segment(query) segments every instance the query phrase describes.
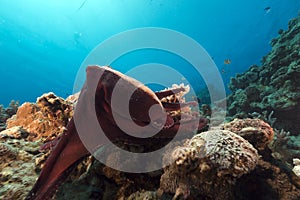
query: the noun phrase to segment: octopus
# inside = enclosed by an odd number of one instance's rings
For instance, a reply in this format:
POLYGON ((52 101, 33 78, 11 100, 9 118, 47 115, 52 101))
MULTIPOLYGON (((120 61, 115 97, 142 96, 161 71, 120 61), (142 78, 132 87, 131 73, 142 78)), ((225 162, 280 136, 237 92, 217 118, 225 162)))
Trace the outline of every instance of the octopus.
POLYGON ((146 143, 153 138, 163 139, 173 138, 176 134, 180 126, 184 127, 184 132, 199 131, 207 127, 208 121, 206 118, 197 116, 191 109, 180 109, 183 108, 189 108, 198 105, 196 102, 180 102, 175 95, 186 90, 184 87, 163 90, 158 92, 154 92, 149 88, 137 80, 110 68, 106 66, 101 67, 97 66, 88 66, 86 69, 86 80, 81 90, 74 112, 73 116, 68 123, 63 133, 53 141, 45 144, 42 148, 53 148, 36 182, 26 198, 26 200, 42 200, 51 199, 58 188, 68 176, 73 168, 84 158, 92 154, 89 149, 97 149, 111 141, 126 141, 134 144, 138 144, 144 141, 146 143), (119 97, 123 97, 130 94, 127 104, 121 101, 123 98, 113 98, 115 94, 115 87, 119 87, 119 97), (140 127, 146 127, 151 132, 156 131, 156 134, 148 138, 147 131, 141 131, 142 129, 135 129, 132 123, 140 127), (88 123, 96 119, 105 134, 98 134, 96 124, 88 123), (89 148, 82 141, 82 134, 89 140, 89 148), (188 114, 183 115, 179 110, 187 110, 188 114), (120 100, 112 106, 112 102, 115 99, 120 100), (84 133, 79 133, 79 126, 84 133), (125 127, 126 131, 122 128, 119 127, 125 127))

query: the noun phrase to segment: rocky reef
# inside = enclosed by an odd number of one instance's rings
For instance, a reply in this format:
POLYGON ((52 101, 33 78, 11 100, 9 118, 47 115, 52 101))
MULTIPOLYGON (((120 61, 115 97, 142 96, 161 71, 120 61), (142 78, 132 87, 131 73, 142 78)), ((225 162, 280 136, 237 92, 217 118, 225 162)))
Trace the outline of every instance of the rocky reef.
MULTIPOLYGON (((291 175, 291 171, 287 171, 278 167, 275 163, 268 146, 273 140, 273 129, 265 122, 259 119, 241 119, 241 120, 229 122, 220 127, 200 133, 190 139, 171 145, 170 149, 166 151, 162 161, 172 163, 163 169, 154 172, 137 174, 121 172, 108 167, 91 157, 89 157, 78 167, 73 171, 71 176, 59 189, 56 195, 56 199, 164 199, 251 199, 255 198, 264 199, 293 199, 295 200, 300 198, 300 185, 298 185, 299 177, 291 175), (259 146, 260 150, 256 149, 255 146, 259 146)), ((134 159, 127 162, 134 162, 134 159)), ((114 154, 114 158, 119 159, 114 154)))
POLYGON ((247 71, 232 78, 229 84, 229 88, 232 92, 228 99, 228 112, 232 119, 235 118, 241 118, 254 117, 263 119, 271 124, 275 129, 289 131, 293 135, 298 135, 300 128, 300 70, 300 15, 289 22, 287 30, 279 30, 279 35, 271 41, 272 50, 267 55, 263 57, 261 66, 252 65, 247 71))
MULTIPOLYGON (((94 200, 99 199, 144 200, 199 199, 210 200, 214 199, 231 200, 271 199, 294 200, 300 199, 300 123, 300 75, 300 16, 290 21, 288 30, 279 30, 279 36, 272 41, 272 51, 262 59, 262 66, 252 66, 244 73, 232 78, 229 87, 233 92, 228 98, 228 122, 220 124, 210 124, 209 130, 205 129, 187 139, 172 143, 162 157, 162 161, 169 164, 162 169, 147 173, 129 173, 121 172, 106 166, 91 156, 86 157, 75 167, 68 178, 58 189, 54 199, 62 200, 66 199, 81 200, 85 199, 94 200)), ((0 198, 5 200, 24 199, 36 180, 52 148, 42 148, 62 133, 73 113, 73 109, 78 97, 78 93, 66 99, 61 98, 52 93, 47 93, 38 98, 35 103, 26 102, 20 106, 14 101, 5 110, 1 105, 0 128, 0 198)), ((148 146, 130 145, 121 142, 118 146, 128 151, 141 152, 148 146)), ((212 111, 210 105, 204 104, 201 107, 204 116, 210 117, 212 111)), ((113 162, 123 159, 117 153, 111 152, 106 158, 113 162)), ((130 160, 124 161, 123 164, 136 165, 134 155, 130 160)), ((158 140, 154 145, 159 145, 158 140)))
MULTIPOLYGON (((147 173, 129 173, 121 172, 106 166, 91 156, 81 161, 68 178, 58 189, 55 199, 72 199, 76 200, 89 199, 176 199, 253 199, 254 197, 264 199, 300 199, 300 187, 298 174, 299 162, 295 160, 294 172, 278 166, 269 147, 274 141, 274 130, 269 124, 260 119, 249 119, 237 119, 217 127, 213 127, 209 130, 195 135, 188 140, 178 141, 171 145, 163 157, 163 162, 172 163, 161 170, 147 173)), ((49 92, 38 99, 36 103, 25 103, 20 106, 16 114, 7 120, 7 128, 0 133, 0 157, 2 161, 0 165, 0 199, 24 199, 26 195, 33 185, 51 149, 41 151, 40 146, 59 135, 72 115, 74 102, 76 104, 76 95, 65 100, 49 92)), ((107 156, 108 159, 121 159, 113 153, 107 156)), ((137 146, 131 147, 126 148, 143 149, 137 146)), ((127 162, 134 163, 134 158, 127 162)))
POLYGON ((226 130, 213 130, 211 131, 207 131, 197 135, 190 139, 186 145, 175 148, 170 155, 166 155, 166 159, 170 158, 175 160, 174 164, 169 166, 164 169, 164 173, 161 177, 160 182, 160 189, 164 192, 175 194, 174 198, 178 199, 179 197, 197 199, 232 199, 234 196, 232 192, 237 179, 253 170, 258 162, 259 156, 256 149, 246 140, 234 133, 226 130))
POLYGON ((50 140, 54 138, 62 132, 72 114, 73 110, 72 105, 70 102, 58 97, 52 93, 47 93, 37 99, 36 103, 31 103, 27 102, 21 105, 18 109, 17 113, 9 119, 7 121, 7 129, 16 126, 21 126, 30 133, 27 138, 27 140, 38 140, 42 138, 48 140, 50 140))
POLYGON ((11 116, 11 118, 7 119, 5 125, 6 129, 0 132, 0 157, 1 161, 0 168, 0 199, 24 199, 26 195, 30 190, 34 183, 43 164, 50 151, 42 152, 39 150, 41 145, 50 140, 56 137, 60 134, 67 123, 69 118, 72 114, 72 104, 64 99, 58 97, 52 93, 48 93, 38 98, 36 103, 25 103, 17 109, 17 104, 13 100, 8 109, 4 112, 11 116))
MULTIPOLYGON (((23 199, 34 183, 37 177, 37 172, 40 170, 41 166, 38 162, 38 158, 42 158, 43 154, 39 154, 38 150, 41 144, 42 143, 36 142, 30 142, 23 139, 25 138, 4 138, 0 137, 0 157, 1 161, 0 168, 0 199, 23 199)), ((17 133, 20 130, 14 129, 17 133)))
POLYGON ((17 101, 12 100, 7 108, 3 108, 5 107, 2 105, 0 105, 0 131, 4 130, 6 127, 6 120, 16 113, 17 110, 19 105, 19 102, 17 101))
POLYGON ((248 118, 257 118, 262 119, 270 124, 274 129, 274 139, 270 142, 269 147, 272 152, 271 155, 276 161, 277 165, 289 171, 293 169, 293 160, 300 158, 300 78, 300 12, 297 17, 289 21, 288 30, 278 30, 278 37, 273 39, 270 43, 272 47, 271 51, 267 55, 263 57, 261 66, 252 65, 247 71, 232 78, 229 84, 229 88, 232 92, 227 99, 228 107, 228 121, 237 118, 243 119, 248 118))

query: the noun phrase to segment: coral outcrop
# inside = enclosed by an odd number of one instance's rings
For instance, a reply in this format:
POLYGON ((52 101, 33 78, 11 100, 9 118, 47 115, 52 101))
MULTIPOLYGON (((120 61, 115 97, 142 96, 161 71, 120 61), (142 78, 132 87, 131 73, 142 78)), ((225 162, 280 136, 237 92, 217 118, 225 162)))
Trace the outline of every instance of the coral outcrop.
MULTIPOLYGON (((39 171, 41 166, 36 162, 38 158, 42 156, 38 151, 41 142, 30 142, 20 138, 16 139, 10 138, 0 138, 0 160, 1 158, 0 167, 0 199, 12 200, 15 199, 24 199, 27 192, 29 192, 37 177, 36 170, 39 171)), ((18 135, 17 133, 14 135, 18 135)))
POLYGON ((9 128, 0 132, 0 138, 12 138, 17 139, 26 138, 29 134, 26 130, 21 127, 23 126, 15 126, 10 128, 9 128))
POLYGON ((260 150, 264 150, 269 143, 273 140, 274 134, 273 128, 267 123, 260 119, 252 119, 248 118, 246 119, 235 119, 232 121, 223 125, 223 130, 228 130, 235 133, 244 138, 252 144, 256 149, 260 150))
POLYGON ((4 130, 6 127, 6 120, 16 113, 19 105, 19 102, 17 101, 12 100, 7 108, 4 108, 3 105, 0 105, 0 131, 4 130))
POLYGON ((283 130, 283 129, 279 131, 275 129, 274 133, 275 133, 274 137, 275 136, 273 141, 268 145, 272 152, 272 157, 279 161, 288 168, 291 169, 292 164, 294 158, 300 157, 300 135, 295 136, 291 136, 289 132, 283 130))
POLYGON ((298 200, 300 197, 300 187, 295 184, 295 182, 291 181, 290 175, 281 169, 277 166, 260 158, 256 167, 253 171, 248 174, 244 175, 242 178, 238 179, 235 185, 234 192, 234 199, 243 200, 261 199, 292 200, 298 200))
POLYGON ((161 178, 160 187, 161 190, 167 193, 175 193, 175 199, 180 197, 196 199, 232 199, 233 197, 232 188, 237 179, 243 175, 248 173, 255 168, 259 158, 257 151, 249 142, 232 132, 225 130, 212 130, 195 135, 185 146, 175 148, 171 155, 166 155, 167 158, 174 159, 175 163, 166 168, 161 178))
POLYGON ((232 92, 228 99, 228 109, 229 115, 233 118, 244 118, 251 117, 253 113, 259 113, 263 120, 267 120, 269 116, 272 112, 273 118, 277 120, 272 124, 268 121, 273 127, 280 130, 283 129, 291 132, 291 135, 296 135, 300 133, 300 78, 300 42, 300 15, 290 21, 287 30, 280 30, 279 36, 271 41, 272 49, 262 60, 262 65, 260 66, 253 65, 245 72, 238 75, 230 80, 229 88, 232 92))
POLYGON ((63 99, 58 97, 52 93, 47 93, 37 99, 36 103, 30 103, 26 102, 20 106, 17 112, 14 116, 7 120, 7 128, 15 127, 16 126, 20 126, 24 129, 29 133, 27 140, 38 140, 42 138, 46 140, 51 140, 62 132, 72 114, 73 110, 71 103, 63 99))
POLYGON ((68 121, 68 119, 72 114, 72 104, 65 100, 56 96, 52 93, 48 93, 38 98, 36 103, 25 103, 18 108, 17 107, 18 104, 13 101, 7 109, 1 111, 1 113, 5 113, 5 120, 9 116, 12 117, 6 120, 6 129, 0 132, 0 199, 12 200, 15 199, 24 199, 36 180, 38 173, 41 169, 45 160, 49 153, 49 151, 41 152, 39 150, 42 144, 53 137, 56 137, 62 130, 68 121))
MULTIPOLYGON (((290 176, 289 171, 280 168, 258 154, 269 146, 281 144, 290 145, 297 145, 297 136, 289 136, 289 139, 285 139, 288 133, 281 131, 279 135, 275 129, 275 138, 280 138, 274 144, 273 131, 270 125, 259 119, 237 119, 222 126, 212 127, 210 131, 200 133, 188 140, 173 142, 165 153, 163 161, 172 163, 163 169, 147 173, 129 173, 121 172, 104 165, 90 156, 80 162, 63 185, 59 187, 55 199, 71 199, 75 200, 90 199, 176 199, 184 198, 191 199, 229 199, 246 200, 256 198, 283 199, 300 199, 300 193, 299 176, 290 176)), ((49 153, 49 150, 40 152, 40 147, 52 136, 57 134, 50 134, 51 130, 58 133, 64 126, 67 117, 72 115, 73 103, 76 103, 76 96, 70 97, 68 101, 62 99, 51 93, 39 97, 37 103, 25 103, 19 109, 16 115, 9 120, 9 128, 0 133, 0 159, 4 162, 0 162, 0 199, 24 199, 34 183, 49 153)), ((148 145, 134 146, 119 142, 118 146, 126 150, 140 153, 148 150, 148 145)), ((111 160, 121 160, 120 155, 112 153, 106 156, 111 160)), ((131 160, 121 163, 126 164, 135 163, 134 155, 131 160)), ((275 148, 284 155, 285 151, 279 148, 275 148)), ((267 155, 273 153, 266 150, 267 155)), ((298 158, 297 154, 293 154, 294 158, 298 158)), ((265 157, 271 159, 271 155, 265 157)))

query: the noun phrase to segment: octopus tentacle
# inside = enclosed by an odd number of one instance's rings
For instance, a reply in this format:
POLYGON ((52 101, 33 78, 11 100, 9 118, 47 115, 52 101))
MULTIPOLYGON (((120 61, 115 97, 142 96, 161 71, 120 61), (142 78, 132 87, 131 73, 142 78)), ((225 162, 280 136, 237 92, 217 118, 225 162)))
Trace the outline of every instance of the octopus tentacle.
MULTIPOLYGON (((86 70, 87 75, 85 84, 82 89, 76 107, 74 115, 79 116, 79 122, 77 119, 76 124, 79 132, 83 130, 86 135, 85 140, 93 149, 106 144, 108 139, 112 141, 117 140, 127 140, 133 143, 145 141, 144 139, 133 137, 122 131, 114 119, 113 111, 117 113, 121 124, 128 127, 133 132, 140 132, 130 127, 129 121, 133 119, 137 124, 146 125, 153 119, 153 126, 161 127, 164 122, 163 128, 152 138, 167 139, 172 138, 176 135, 179 128, 183 134, 192 133, 203 128, 208 123, 206 119, 200 118, 188 108, 183 112, 178 112, 182 107, 198 105, 196 102, 180 102, 181 98, 190 88, 181 86, 171 90, 167 90, 155 93, 145 86, 142 87, 140 82, 108 67, 89 66, 86 70), (120 79, 124 82, 120 95, 127 95, 127 91, 133 88, 138 88, 137 92, 135 92, 129 102, 130 112, 131 118, 128 118, 122 103, 114 110, 111 107, 111 100, 113 89, 120 79), (94 119, 94 110, 96 110, 96 117, 100 125, 107 137, 97 134, 98 123, 87 123, 94 119), (148 114, 149 110, 154 105, 159 105, 159 109, 152 113, 151 120, 148 114), (163 120, 167 111, 167 120, 163 120)), ((57 188, 65 179, 80 160, 90 154, 85 147, 79 136, 75 126, 74 118, 72 118, 67 127, 60 138, 45 144, 41 149, 46 149, 54 147, 43 168, 38 179, 26 199, 27 200, 42 200, 51 198, 55 192, 57 188)))
POLYGON ((162 102, 162 104, 165 110, 168 111, 176 111, 181 109, 179 108, 191 106, 195 106, 199 105, 196 103, 198 102, 192 101, 183 103, 174 102, 176 103, 168 102, 162 102))
POLYGON ((77 133, 73 119, 69 123, 67 129, 63 134, 61 138, 51 153, 46 162, 42 170, 38 179, 29 194, 26 198, 26 200, 43 200, 50 197, 56 189, 58 182, 64 178, 72 165, 82 158, 89 154, 82 143, 77 133))
POLYGON ((163 91, 155 92, 155 95, 160 99, 164 98, 165 97, 166 97, 182 92, 186 91, 186 89, 181 87, 179 88, 177 88, 163 91))
POLYGON ((41 146, 40 145, 39 151, 42 151, 49 150, 56 146, 59 141, 61 137, 61 135, 58 136, 54 139, 50 141, 47 142, 41 146))

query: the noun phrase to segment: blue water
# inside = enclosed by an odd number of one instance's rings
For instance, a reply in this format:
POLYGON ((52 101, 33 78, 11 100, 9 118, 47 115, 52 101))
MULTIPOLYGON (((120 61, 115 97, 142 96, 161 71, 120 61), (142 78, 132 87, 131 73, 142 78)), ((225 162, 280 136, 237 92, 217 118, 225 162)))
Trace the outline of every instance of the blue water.
MULTIPOLYGON (((223 69, 222 78, 226 86, 231 76, 244 71, 252 65, 259 64, 262 57, 271 50, 269 41, 278 35, 278 30, 287 28, 288 21, 299 13, 300 5, 300 0, 253 0, 249 1, 235 0, 196 0, 192 1, 176 0, 76 0, 69 1, 51 0, 0 0, 0 104, 7 105, 11 99, 26 101, 35 101, 37 97, 46 92, 52 91, 63 98, 72 93, 73 85, 78 69, 91 50, 108 38, 120 32, 135 28, 150 27, 161 27, 176 30, 193 38, 203 46, 213 59, 219 69, 223 69), (231 59, 231 65, 224 65, 224 59, 231 59)), ((163 54, 158 58, 152 51, 148 51, 129 54, 127 59, 116 61, 113 67, 117 69, 122 65, 129 68, 136 63, 157 62, 169 63, 174 57, 163 54), (168 60, 163 62, 163 58, 168 60)), ((97 63, 102 66, 107 63, 97 63)))

